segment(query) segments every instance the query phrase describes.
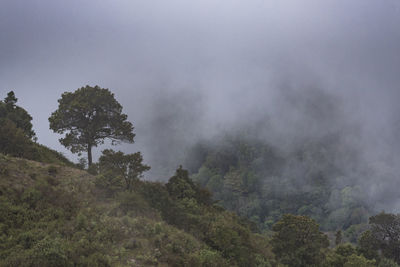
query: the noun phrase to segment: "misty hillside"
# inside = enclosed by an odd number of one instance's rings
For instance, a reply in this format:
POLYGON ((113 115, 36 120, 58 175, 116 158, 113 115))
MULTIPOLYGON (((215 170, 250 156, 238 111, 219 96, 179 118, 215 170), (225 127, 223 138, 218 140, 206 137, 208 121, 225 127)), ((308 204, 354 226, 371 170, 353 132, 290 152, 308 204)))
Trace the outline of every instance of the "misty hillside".
MULTIPOLYGON (((358 179, 347 177, 351 170, 358 174, 356 167, 344 163, 357 161, 357 154, 352 147, 344 146, 336 134, 322 139, 312 139, 293 150, 282 150, 254 137, 251 130, 198 143, 186 152, 186 164, 190 170, 179 167, 173 176, 158 182, 144 181, 142 173, 152 168, 144 163, 140 152, 128 154, 110 149, 103 150, 98 162, 83 161, 73 164, 61 154, 36 143, 30 117, 26 110, 16 104, 17 99, 11 90, 0 106, 0 266, 249 266, 282 267, 286 266, 361 267, 397 267, 399 262, 400 215, 385 213, 376 214, 371 203, 366 202, 358 179)), ((121 112, 122 108, 108 89, 86 86, 72 93, 66 92, 59 101, 59 109, 49 118, 50 126, 54 131, 64 115, 66 126, 78 122, 67 139, 59 139, 68 148, 71 140, 76 149, 90 153, 90 144, 103 144, 94 139, 86 146, 88 138, 77 138, 89 129, 106 134, 118 129, 117 135, 108 137, 129 141, 120 128, 125 127, 127 137, 134 137, 132 125, 121 112), (72 108, 66 108, 65 99, 72 100, 72 108), (93 122, 83 115, 86 111, 94 117, 93 122), (109 118, 110 114, 117 114, 112 118, 120 118, 119 124, 109 118), (91 103, 97 112, 91 112, 91 103)))
POLYGON ((371 195, 365 193, 368 189, 367 176, 363 174, 364 182, 359 179, 360 175, 351 165, 346 170, 344 163, 357 161, 356 154, 351 149, 340 144, 336 135, 317 141, 311 139, 287 154, 281 150, 268 144, 264 140, 251 139, 248 135, 228 136, 221 137, 213 146, 206 142, 200 143, 191 150, 187 159, 188 166, 192 171, 192 177, 195 181, 209 189, 222 206, 252 220, 262 229, 268 230, 280 219, 283 214, 289 213, 309 216, 319 222, 323 230, 328 231, 344 230, 347 240, 356 243, 360 232, 365 230, 369 216, 378 212, 377 207, 371 195))
POLYGON ((100 186, 101 182, 96 177, 78 169, 52 164, 48 164, 0 155, 0 225, 1 231, 0 266, 190 266, 269 266, 275 262, 274 257, 265 238, 250 232, 248 225, 232 214, 208 204, 198 202, 194 199, 179 200, 169 193, 166 187, 157 183, 137 182, 134 192, 120 192, 112 196, 100 186))
MULTIPOLYGON (((74 153, 86 153, 87 157, 74 164, 60 153, 37 143, 31 117, 25 109, 19 106, 14 92, 10 91, 0 104, 0 266, 252 266, 278 267, 283 266, 320 266, 333 267, 364 266, 399 266, 400 215, 377 211, 376 201, 381 205, 391 207, 397 192, 384 189, 390 202, 374 197, 382 196, 377 189, 374 195, 365 195, 371 188, 380 168, 369 168, 356 146, 347 143, 342 132, 329 131, 321 135, 299 135, 297 141, 284 146, 275 146, 259 133, 260 127, 232 130, 228 133, 193 145, 190 150, 182 148, 185 160, 173 153, 155 169, 165 173, 177 160, 182 160, 189 170, 179 166, 172 177, 166 174, 157 182, 143 181, 143 173, 153 168, 145 163, 140 151, 130 154, 108 148, 103 150, 97 162, 92 159, 92 148, 103 145, 105 139, 111 139, 111 145, 134 142, 134 127, 109 89, 89 85, 61 94, 58 108, 49 118, 50 129, 59 134, 66 134, 59 142, 74 153)), ((391 179, 385 171, 384 178, 391 179)))
MULTIPOLYGON (((226 211, 213 203, 211 194, 191 181, 186 170, 179 168, 166 184, 136 180, 133 189, 128 191, 119 183, 117 176, 105 173, 94 176, 83 170, 62 165, 46 163, 0 155, 0 266, 244 266, 282 266, 325 266, 394 267, 399 266, 391 259, 400 260, 392 246, 397 247, 396 239, 389 238, 389 243, 380 245, 375 236, 388 227, 393 235, 400 235, 399 216, 382 213, 370 218, 369 230, 362 234, 356 247, 346 242, 340 230, 328 242, 328 236, 320 231, 317 222, 306 216, 283 215, 277 223, 263 234, 259 233, 253 217, 252 222, 226 211), (385 253, 379 256, 377 249, 385 253)), ((239 191, 248 189, 234 179, 227 183, 239 190, 231 200, 236 203, 239 191)), ((264 148, 264 157, 272 153, 264 148)))
POLYGON ((191 0, 69 0, 0 0, 0 266, 145 266, 334 267, 400 267, 400 0, 191 0))

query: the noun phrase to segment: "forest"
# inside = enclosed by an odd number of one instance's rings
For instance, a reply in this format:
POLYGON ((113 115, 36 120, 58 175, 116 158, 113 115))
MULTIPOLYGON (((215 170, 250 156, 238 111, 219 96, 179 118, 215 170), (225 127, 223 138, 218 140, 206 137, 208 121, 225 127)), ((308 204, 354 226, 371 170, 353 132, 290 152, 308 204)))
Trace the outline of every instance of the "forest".
POLYGON ((0 267, 115 266, 232 267, 400 267, 400 0, 192 0, 0 0, 0 267))
MULTIPOLYGON (((141 152, 130 154, 108 148, 103 150, 97 162, 92 160, 91 148, 103 145, 105 139, 112 139, 114 145, 134 142, 133 126, 110 90, 94 86, 85 86, 73 92, 65 92, 59 100, 59 107, 49 117, 50 129, 65 136, 59 142, 74 153, 87 152, 88 161, 73 163, 60 153, 37 143, 30 113, 19 105, 16 95, 11 90, 0 103, 0 266, 295 266, 374 266, 387 267, 400 265, 400 215, 378 210, 364 195, 365 189, 357 177, 350 175, 342 163, 358 155, 352 148, 344 145, 339 135, 331 135, 318 140, 309 140, 293 150, 285 151, 257 137, 251 130, 228 133, 211 140, 199 142, 190 148, 184 161, 163 183, 143 180, 143 174, 153 168, 144 162, 141 152)), ((359 171, 356 167, 347 166, 353 174, 359 171)))

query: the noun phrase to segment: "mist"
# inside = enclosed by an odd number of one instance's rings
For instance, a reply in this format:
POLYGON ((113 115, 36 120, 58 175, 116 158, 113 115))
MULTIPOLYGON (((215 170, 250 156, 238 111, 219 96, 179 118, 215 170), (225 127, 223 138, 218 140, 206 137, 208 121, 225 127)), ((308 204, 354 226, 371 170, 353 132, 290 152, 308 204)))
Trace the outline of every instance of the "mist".
MULTIPOLYGON (((285 152, 293 150, 307 140, 320 139, 333 134, 340 135, 340 144, 356 151, 356 158, 337 163, 353 175, 368 174, 359 178, 366 186, 368 195, 394 210, 399 200, 397 192, 387 193, 390 188, 398 188, 400 146, 398 140, 400 132, 399 108, 400 80, 400 2, 396 0, 316 1, 267 0, 172 1, 53 1, 48 0, 22 1, 6 0, 0 2, 0 91, 3 98, 9 90, 14 90, 21 106, 32 115, 38 142, 61 151, 73 160, 78 159, 58 143, 58 136, 50 131, 47 119, 57 107, 57 101, 63 92, 72 91, 87 84, 111 89, 134 125, 136 136, 135 144, 115 147, 125 152, 143 151, 145 160, 154 168, 145 179, 166 179, 173 169, 184 162, 187 149, 201 141, 210 141, 221 134, 246 129, 254 129, 253 134, 285 152)), ((95 151, 97 157, 104 146, 95 151)))

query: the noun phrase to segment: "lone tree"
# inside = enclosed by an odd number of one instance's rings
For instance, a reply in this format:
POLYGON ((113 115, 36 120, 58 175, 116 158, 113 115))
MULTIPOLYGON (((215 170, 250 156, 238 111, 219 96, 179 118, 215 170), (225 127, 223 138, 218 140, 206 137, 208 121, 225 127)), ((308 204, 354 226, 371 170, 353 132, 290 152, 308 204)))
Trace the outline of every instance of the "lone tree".
POLYGON ((66 133, 65 137, 59 140, 62 145, 71 150, 72 153, 79 153, 87 150, 88 164, 90 167, 92 163, 92 148, 104 143, 104 139, 111 139, 112 146, 122 141, 132 143, 134 142, 133 126, 127 119, 127 115, 122 113, 122 107, 116 100, 113 93, 106 89, 101 88, 98 86, 92 87, 88 85, 79 89, 72 93, 68 92, 63 93, 61 99, 58 100, 59 106, 57 110, 51 114, 49 119, 50 125, 50 129, 57 133, 62 134, 66 133))

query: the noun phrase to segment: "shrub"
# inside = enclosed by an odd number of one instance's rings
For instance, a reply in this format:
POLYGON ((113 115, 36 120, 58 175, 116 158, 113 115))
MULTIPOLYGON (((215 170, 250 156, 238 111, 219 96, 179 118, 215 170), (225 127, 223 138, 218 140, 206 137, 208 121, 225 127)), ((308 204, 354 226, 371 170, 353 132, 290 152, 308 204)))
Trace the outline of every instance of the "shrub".
POLYGON ((347 261, 343 266, 344 267, 375 267, 376 265, 376 261, 374 260, 369 260, 365 258, 362 256, 358 256, 354 254, 350 256, 349 257, 347 261))
POLYGON ((49 169, 47 169, 49 174, 53 176, 55 176, 58 172, 58 168, 56 166, 52 165, 47 168, 49 169))
POLYGON ((399 266, 394 260, 386 258, 382 258, 379 263, 378 267, 399 267, 399 266))

